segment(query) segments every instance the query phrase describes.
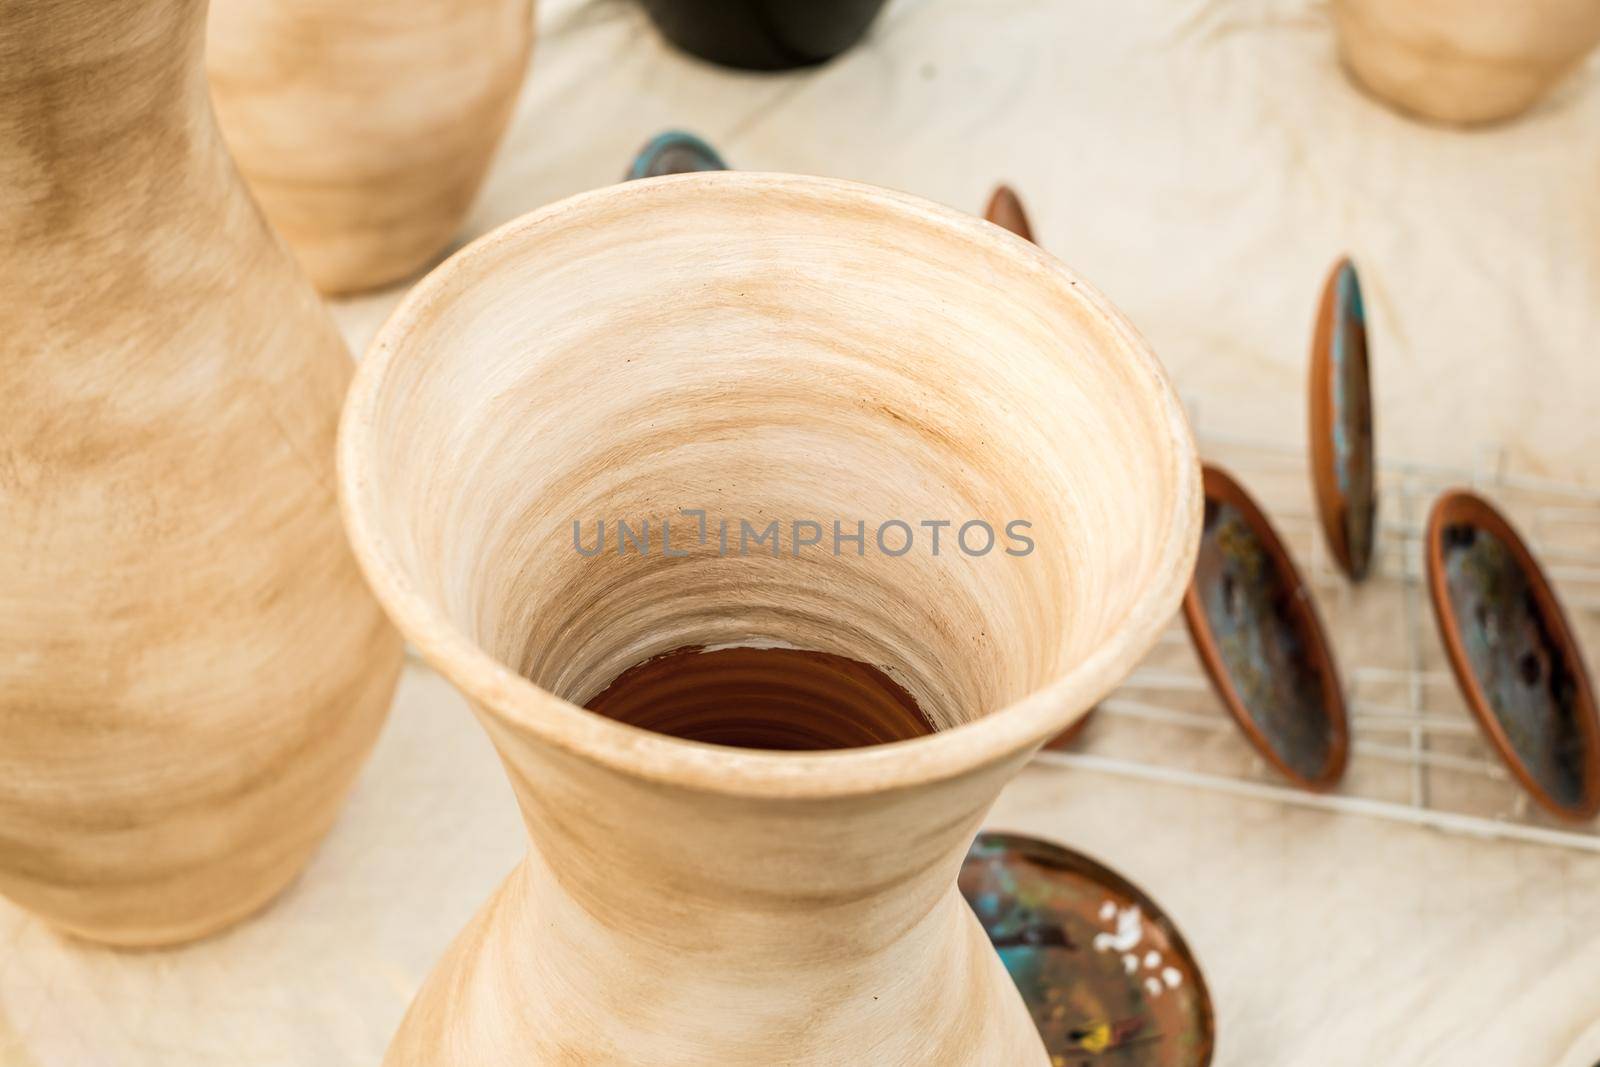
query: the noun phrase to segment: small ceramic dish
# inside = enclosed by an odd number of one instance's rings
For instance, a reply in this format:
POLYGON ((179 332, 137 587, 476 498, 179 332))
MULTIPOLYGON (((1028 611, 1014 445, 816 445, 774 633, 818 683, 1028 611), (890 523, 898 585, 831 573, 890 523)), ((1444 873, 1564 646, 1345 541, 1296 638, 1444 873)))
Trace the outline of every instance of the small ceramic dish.
POLYGON ((630 180, 689 172, 718 171, 730 169, 717 152, 701 138, 683 131, 667 131, 651 139, 636 155, 624 178, 630 180))
POLYGON ((1009 186, 1002 184, 995 188, 986 208, 984 216, 986 220, 1002 227, 1030 241, 1034 240, 1032 229, 1019 197, 1009 186))
POLYGON ((1302 787, 1320 791, 1332 788, 1344 774, 1349 747, 1348 715, 1332 648, 1313 603, 1310 591, 1273 527, 1242 486, 1220 468, 1204 468, 1205 516, 1195 573, 1184 599, 1184 618, 1203 665, 1221 699, 1249 740, 1280 772, 1302 787))
POLYGON ((1517 779, 1543 808, 1564 819, 1585 820, 1600 812, 1600 727, 1592 684, 1574 634, 1542 569, 1508 520, 1486 500, 1468 491, 1456 489, 1441 496, 1430 511, 1425 550, 1430 598, 1450 665, 1470 708, 1490 742, 1517 779))
POLYGON ((1152 899, 1122 876, 1085 856, 1048 841, 1018 834, 980 833, 963 864, 958 884, 1016 983, 1038 1027, 1052 1064, 1137 1064, 1141 1067, 1207 1067, 1214 1053, 1215 1025, 1212 1003, 1201 969, 1177 928, 1152 899))
POLYGON ((1347 257, 1334 265, 1324 284, 1311 349, 1309 413, 1311 467, 1317 505, 1325 537, 1334 559, 1352 580, 1360 581, 1368 572, 1374 550, 1377 506, 1373 415, 1367 335, 1361 290, 1356 270, 1347 257))

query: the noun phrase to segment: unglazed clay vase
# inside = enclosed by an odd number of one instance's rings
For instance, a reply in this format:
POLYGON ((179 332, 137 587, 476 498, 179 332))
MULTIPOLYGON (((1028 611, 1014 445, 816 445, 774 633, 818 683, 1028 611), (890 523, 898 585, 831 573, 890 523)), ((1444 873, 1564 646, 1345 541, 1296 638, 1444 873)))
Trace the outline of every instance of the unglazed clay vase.
MULTIPOLYGON (((363 359, 340 430, 341 493, 353 544, 382 602, 427 658, 468 696, 509 772, 531 838, 528 856, 457 940, 420 991, 388 1053, 389 1067, 474 1067, 494 1063, 747 1067, 751 1064, 1048 1064, 1025 1006, 955 885, 962 858, 992 800, 1027 758, 1121 679, 1169 621, 1191 572, 1202 511, 1198 462, 1180 405, 1162 369, 1127 320, 1052 257, 983 220, 897 193, 821 178, 715 171, 622 183, 551 205, 473 243, 411 291, 363 359), (784 752, 689 741, 622 724, 581 707, 628 668, 674 649, 766 645, 826 652, 881 667, 914 698, 936 731, 905 741, 830 751, 784 752), (804 520, 868 530, 863 547, 723 548, 719 525, 804 520), (951 525, 936 556, 922 521, 1028 521, 1033 552, 968 554, 951 525), (590 554, 595 520, 654 523, 650 550, 590 554), (919 532, 915 551, 874 543, 892 517, 919 532), (680 509, 705 511, 704 537, 680 509)), ((727 707, 728 720, 753 729, 746 707, 727 707)))
POLYGON ((322 292, 339 293, 375 288, 411 275, 436 258, 458 233, 506 127, 527 69, 533 34, 533 0, 212 0, 207 60, 218 119, 231 149, 259 202, 322 292))
POLYGON ((0 52, 0 290, 5 328, 0 338, 0 673, 0 892, 58 927, 87 937, 128 946, 176 942, 209 933, 259 908, 296 875, 328 828, 385 715, 400 662, 400 641, 365 588, 339 527, 332 463, 337 414, 350 374, 349 355, 311 286, 261 218, 230 162, 212 121, 203 70, 204 0, 18 0, 6 6, 0 52))
POLYGON ((1573 69, 1600 43, 1600 4, 1593 0, 1334 0, 1333 8, 1342 62, 1360 84, 1398 109, 1426 119, 1455 124, 1474 124, 1506 119, 1524 112, 1573 69))

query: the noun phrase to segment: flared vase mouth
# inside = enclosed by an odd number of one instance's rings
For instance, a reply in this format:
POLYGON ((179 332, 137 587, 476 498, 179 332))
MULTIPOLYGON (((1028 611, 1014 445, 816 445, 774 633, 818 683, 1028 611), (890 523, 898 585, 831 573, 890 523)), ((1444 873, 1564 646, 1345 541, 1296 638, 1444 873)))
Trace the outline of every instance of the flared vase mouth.
POLYGON ((466 246, 416 284, 388 319, 360 362, 342 416, 337 449, 341 509, 353 550, 376 596, 404 636, 492 722, 626 775, 687 789, 756 798, 822 798, 891 791, 953 778, 1017 757, 1056 734, 1120 682, 1174 618, 1192 573, 1202 518, 1201 468, 1183 407, 1162 366, 1137 331, 1102 295, 1036 246, 976 217, 899 192, 837 179, 740 171, 681 174, 617 184, 568 198, 513 220, 466 246), (626 213, 670 188, 688 196, 730 185, 756 194, 811 198, 895 217, 912 226, 938 229, 1057 279, 1109 343, 1106 357, 1126 362, 1146 393, 1166 437, 1160 448, 1168 494, 1150 565, 1119 624, 1106 627, 1104 639, 1047 683, 970 721, 912 739, 867 747, 809 752, 777 752, 687 741, 616 722, 542 688, 489 652, 419 588, 383 519, 375 456, 384 432, 379 411, 384 385, 439 305, 473 286, 510 249, 538 239, 541 231, 604 204, 609 214, 626 213))

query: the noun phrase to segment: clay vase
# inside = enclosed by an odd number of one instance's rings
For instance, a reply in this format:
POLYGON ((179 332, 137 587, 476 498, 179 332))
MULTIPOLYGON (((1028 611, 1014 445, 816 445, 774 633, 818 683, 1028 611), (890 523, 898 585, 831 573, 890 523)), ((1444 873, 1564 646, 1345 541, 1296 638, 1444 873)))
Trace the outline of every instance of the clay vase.
POLYGON ((662 35, 681 50, 710 62, 738 69, 773 71, 815 66, 834 58, 861 40, 886 0, 643 0, 644 6, 662 35))
POLYGON ((1506 119, 1524 112, 1578 65, 1600 40, 1600 4, 1592 0, 1334 0, 1333 8, 1342 62, 1360 84, 1399 110, 1433 121, 1455 124, 1476 124, 1506 119))
POLYGON ((337 415, 352 368, 348 353, 314 291, 255 209, 213 125, 203 72, 204 0, 20 0, 8 6, 0 46, 0 284, 5 331, 0 332, 0 659, 0 892, 61 929, 111 944, 154 945, 201 937, 261 907, 299 872, 330 824, 385 715, 400 664, 401 644, 366 589, 339 527, 332 461, 337 415))
MULTIPOLYGON (((1020 996, 955 887, 964 854, 999 789, 1032 754, 1121 679, 1172 618, 1193 565, 1201 516, 1199 465, 1177 396, 1141 337, 1101 296, 1036 247, 977 218, 901 194, 824 178, 723 171, 624 182, 551 205, 472 243, 412 290, 362 360, 341 427, 340 488, 351 539, 381 601, 426 657, 467 696, 505 764, 528 829, 530 852, 433 970, 388 1051, 389 1067, 473 1067, 493 1063, 746 1067, 751 1064, 1047 1064, 1020 996), (898 742, 801 753, 689 741, 624 724, 581 707, 628 668, 676 648, 765 645, 835 654, 880 667, 913 696, 937 731, 898 742), (652 523, 649 550, 592 552, 595 520, 652 523), (792 519, 864 535, 863 549, 791 546, 792 519), (975 522, 1027 521, 1035 549, 985 547, 975 522), (722 548, 721 528, 782 526, 773 548, 722 548), (951 521, 936 555, 922 521, 951 521)), ((764 724, 742 704, 725 713, 748 737, 764 724)))
POLYGON ((324 293, 347 293, 380 287, 415 273, 441 254, 460 230, 507 125, 527 69, 533 36, 533 0, 212 0, 207 61, 216 110, 225 138, 259 203, 324 293))

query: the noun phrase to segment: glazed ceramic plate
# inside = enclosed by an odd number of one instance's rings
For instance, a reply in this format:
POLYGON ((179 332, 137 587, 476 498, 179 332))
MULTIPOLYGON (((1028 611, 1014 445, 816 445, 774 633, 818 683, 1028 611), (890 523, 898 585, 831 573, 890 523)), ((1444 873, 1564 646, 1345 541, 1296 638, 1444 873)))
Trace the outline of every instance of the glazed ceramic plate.
POLYGON ((1173 923, 1149 897, 1121 876, 1079 853, 1040 839, 1014 834, 980 833, 964 862, 958 883, 1023 995, 1055 1066, 1124 1065, 1131 1067, 1202 1067, 1210 1063, 1214 1042, 1213 1009, 1201 969, 1173 923))
POLYGON ((996 187, 985 210, 985 219, 1002 227, 1030 241, 1034 240, 1031 226, 1025 211, 1017 194, 1008 186, 1002 184, 996 187))
POLYGON ((1253 745, 1282 773, 1304 788, 1331 789, 1343 775, 1349 746, 1348 718, 1333 653, 1307 587, 1282 542, 1258 506, 1234 479, 1217 467, 1204 468, 1205 515, 1195 573, 1184 600, 1185 621, 1203 665, 1221 699, 1253 745))
POLYGON ((1361 580, 1368 571, 1375 546, 1376 488, 1373 417, 1367 335, 1361 290, 1357 274, 1349 259, 1341 259, 1333 268, 1324 285, 1312 344, 1309 405, 1312 475, 1321 523, 1331 554, 1352 580, 1361 580))
POLYGON ((681 173, 725 170, 729 169, 718 153, 706 142, 692 134, 681 131, 668 131, 655 137, 639 151, 623 180, 629 180, 681 173))
POLYGON ((1427 530, 1426 553, 1429 588, 1435 615, 1450 664, 1469 705, 1488 738, 1520 782, 1544 808, 1568 819, 1588 819, 1600 811, 1600 728, 1592 685, 1571 628, 1541 568, 1513 527, 1487 500, 1459 489, 1442 496, 1433 506, 1427 530))

